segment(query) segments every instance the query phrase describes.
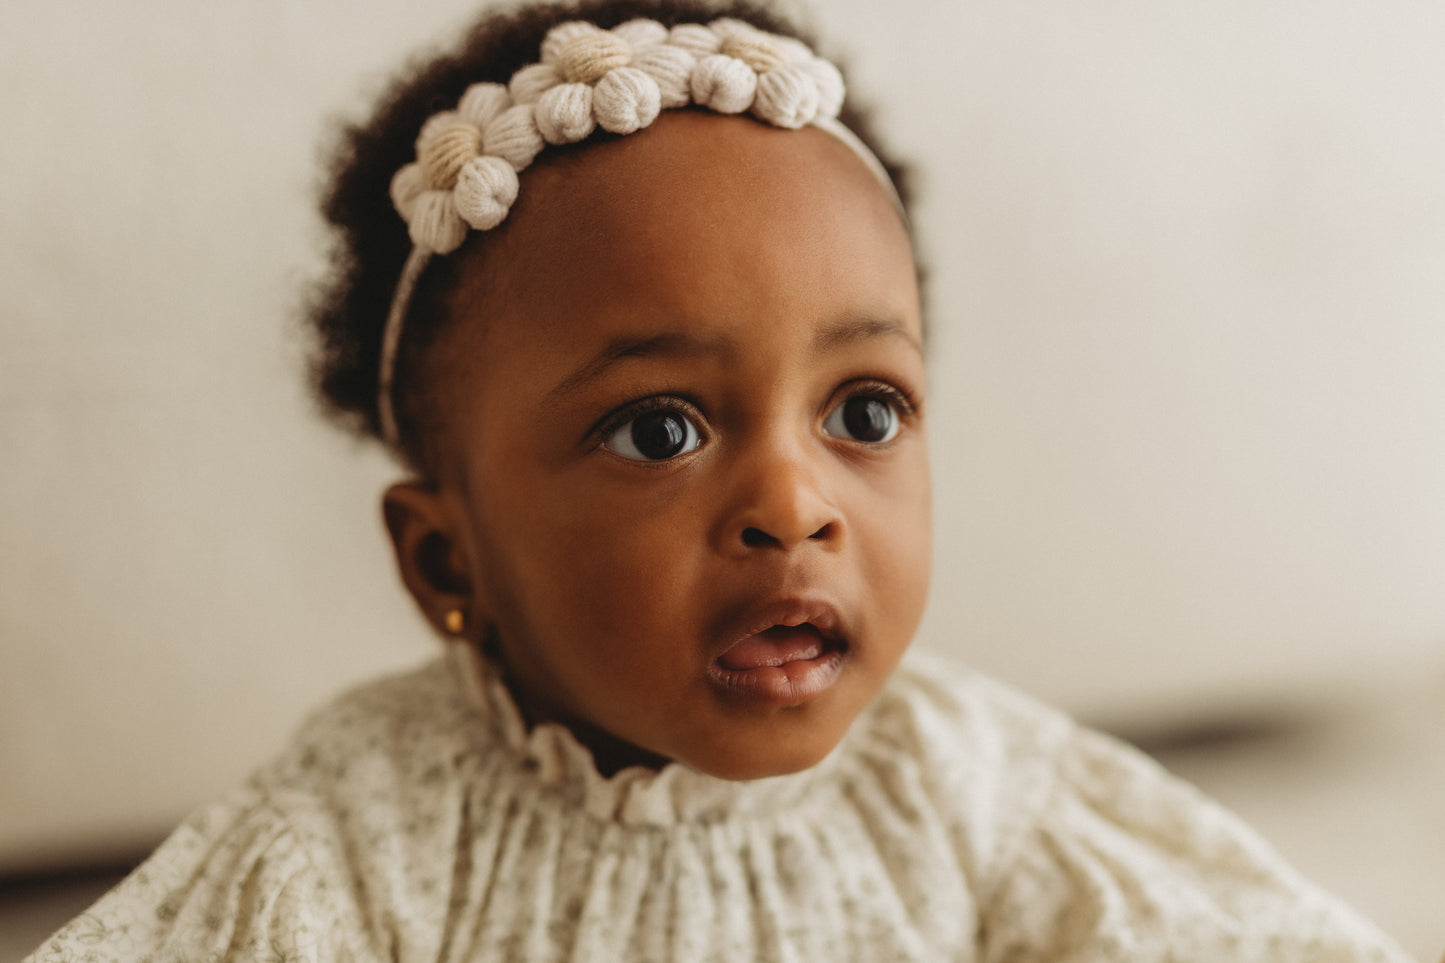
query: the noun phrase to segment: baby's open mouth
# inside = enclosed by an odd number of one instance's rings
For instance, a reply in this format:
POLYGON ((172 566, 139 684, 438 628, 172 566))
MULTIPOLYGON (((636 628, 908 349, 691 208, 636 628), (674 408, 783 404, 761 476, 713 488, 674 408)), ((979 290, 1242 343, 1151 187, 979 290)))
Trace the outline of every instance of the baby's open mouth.
POLYGON ((734 671, 780 666, 817 659, 831 646, 836 648, 841 644, 825 639, 820 631, 809 622, 798 625, 776 625, 740 641, 716 660, 723 668, 734 671))
POLYGON ((753 703, 777 706, 799 705, 827 690, 840 677, 847 652, 847 643, 830 625, 823 628, 808 622, 793 624, 776 624, 742 638, 717 657, 709 668, 708 676, 714 685, 731 696, 753 703))

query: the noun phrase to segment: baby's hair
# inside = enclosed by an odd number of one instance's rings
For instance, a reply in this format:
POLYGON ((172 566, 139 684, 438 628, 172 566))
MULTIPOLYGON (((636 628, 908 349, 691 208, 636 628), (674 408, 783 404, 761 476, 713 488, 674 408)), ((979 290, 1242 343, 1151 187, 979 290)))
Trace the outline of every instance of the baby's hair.
MULTIPOLYGON (((383 440, 378 401, 378 373, 385 322, 395 287, 412 247, 406 225, 393 206, 390 185, 394 174, 414 157, 417 133, 429 116, 453 106, 470 85, 484 81, 506 84, 517 70, 536 61, 543 38, 555 24, 584 19, 606 29, 642 16, 669 26, 726 17, 743 20, 769 32, 794 37, 813 47, 813 40, 797 26, 749 0, 572 0, 560 3, 532 4, 489 11, 469 30, 459 48, 427 59, 407 69, 381 98, 368 121, 345 129, 332 156, 321 210, 333 233, 329 270, 313 294, 308 313, 317 338, 312 367, 315 391, 330 418, 360 437, 383 440)), ((430 476, 436 469, 431 433, 427 432, 425 379, 416 376, 426 347, 435 342, 448 317, 447 300, 460 278, 460 257, 433 258, 420 279, 407 312, 406 335, 397 357, 394 401, 399 432, 398 454, 416 470, 430 476)), ((881 150, 867 117, 849 97, 838 116, 882 161, 906 209, 909 202, 905 168, 881 150)))

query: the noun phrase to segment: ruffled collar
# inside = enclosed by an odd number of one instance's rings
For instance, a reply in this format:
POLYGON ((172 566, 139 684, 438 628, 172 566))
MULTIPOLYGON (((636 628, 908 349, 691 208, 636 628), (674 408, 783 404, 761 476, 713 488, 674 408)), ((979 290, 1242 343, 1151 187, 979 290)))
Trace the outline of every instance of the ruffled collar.
POLYGON ((528 727, 495 663, 469 644, 450 645, 450 666, 481 725, 472 727, 491 754, 500 748, 521 779, 529 780, 561 796, 596 819, 631 826, 668 827, 686 823, 802 818, 804 808, 811 810, 832 794, 821 790, 834 776, 847 752, 848 738, 818 765, 799 773, 746 781, 725 780, 702 773, 681 762, 670 762, 658 771, 635 765, 605 778, 596 767, 591 754, 566 727, 549 721, 528 727))

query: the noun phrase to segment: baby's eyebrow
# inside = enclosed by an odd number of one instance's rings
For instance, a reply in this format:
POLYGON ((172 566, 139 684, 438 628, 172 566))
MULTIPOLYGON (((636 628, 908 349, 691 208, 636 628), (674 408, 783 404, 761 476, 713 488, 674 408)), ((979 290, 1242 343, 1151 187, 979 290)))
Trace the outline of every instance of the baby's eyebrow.
POLYGON ((886 337, 901 337, 922 356, 923 350, 920 340, 904 326, 896 322, 884 319, 864 316, 845 318, 822 327, 815 335, 813 347, 815 352, 822 353, 860 341, 886 337))
POLYGON ((725 359, 736 356, 737 346, 734 340, 723 336, 711 337, 689 332, 669 332, 657 335, 623 336, 612 340, 605 348, 549 391, 546 399, 550 402, 560 401, 602 375, 610 368, 626 359, 657 357, 674 357, 720 356, 725 359))
MULTIPOLYGON (((579 367, 548 392, 546 402, 557 403, 594 381, 615 365, 627 359, 664 357, 669 358, 712 356, 730 360, 738 355, 738 341, 724 335, 710 336, 684 331, 649 335, 627 335, 613 339, 599 353, 579 367)), ((864 316, 844 318, 821 327, 814 335, 812 349, 819 354, 861 341, 879 338, 901 338, 922 356, 923 350, 918 338, 901 324, 885 319, 864 316)))

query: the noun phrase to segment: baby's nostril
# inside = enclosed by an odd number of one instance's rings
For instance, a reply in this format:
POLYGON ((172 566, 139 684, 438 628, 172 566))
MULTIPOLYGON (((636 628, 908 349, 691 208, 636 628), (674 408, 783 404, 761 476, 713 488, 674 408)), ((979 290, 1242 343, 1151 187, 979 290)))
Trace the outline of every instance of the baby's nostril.
POLYGON ((775 544, 777 540, 772 536, 755 527, 747 527, 742 534, 742 540, 745 546, 750 547, 761 547, 775 544))

